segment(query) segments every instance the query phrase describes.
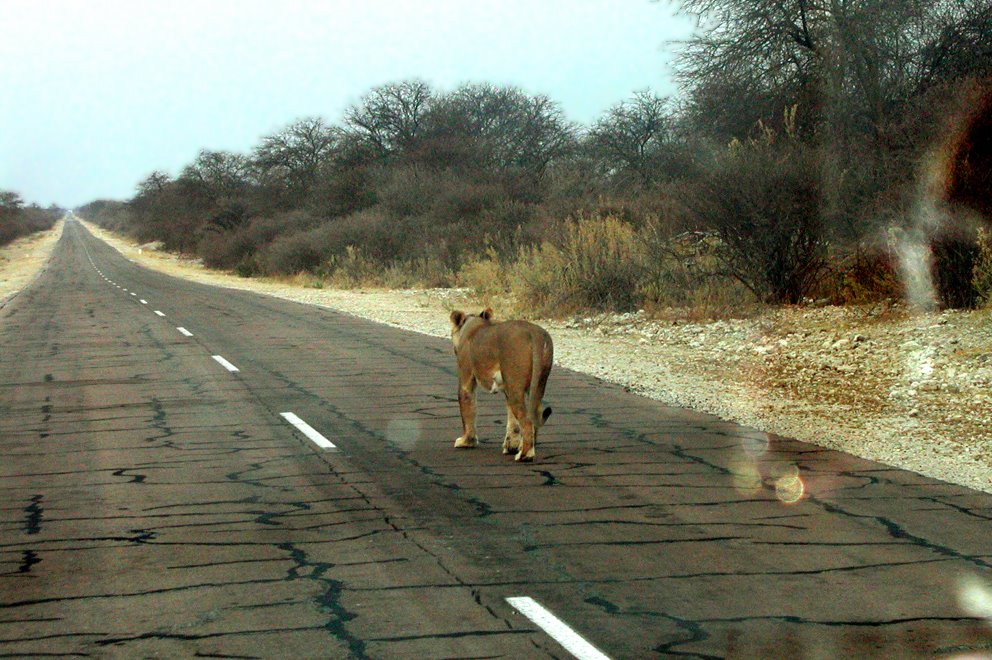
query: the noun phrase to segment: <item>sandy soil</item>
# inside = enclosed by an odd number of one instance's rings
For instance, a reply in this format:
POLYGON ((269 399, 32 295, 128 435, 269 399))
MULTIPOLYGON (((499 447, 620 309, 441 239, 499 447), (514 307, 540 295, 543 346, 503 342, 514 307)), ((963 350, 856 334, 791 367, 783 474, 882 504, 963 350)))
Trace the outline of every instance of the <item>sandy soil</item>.
POLYGON ((60 220, 51 230, 29 235, 16 240, 6 246, 0 247, 0 307, 31 282, 40 272, 46 263, 56 242, 61 235, 64 223, 60 220))
MULTIPOLYGON (((785 435, 992 493, 992 311, 915 313, 896 304, 864 308, 797 308, 772 310, 756 318, 705 323, 686 323, 649 319, 644 314, 606 315, 542 322, 556 339, 556 364, 615 382, 670 405, 691 407, 771 433, 785 435)), ((447 313, 454 307, 476 308, 466 290, 333 290, 309 288, 275 280, 246 279, 204 268, 197 262, 136 244, 85 223, 92 232, 138 263, 168 274, 215 285, 253 291, 326 307, 405 329, 437 336, 448 336, 447 313)))

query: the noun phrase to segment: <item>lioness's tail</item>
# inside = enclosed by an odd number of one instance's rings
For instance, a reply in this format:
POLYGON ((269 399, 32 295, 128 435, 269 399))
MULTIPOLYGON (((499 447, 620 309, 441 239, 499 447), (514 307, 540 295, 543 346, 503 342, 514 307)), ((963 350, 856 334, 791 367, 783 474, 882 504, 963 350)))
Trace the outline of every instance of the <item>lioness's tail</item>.
POLYGON ((532 364, 529 401, 528 399, 530 417, 534 422, 536 428, 540 428, 550 416, 553 410, 549 407, 542 409, 542 400, 553 361, 553 343, 550 336, 545 332, 534 340, 532 348, 532 364))

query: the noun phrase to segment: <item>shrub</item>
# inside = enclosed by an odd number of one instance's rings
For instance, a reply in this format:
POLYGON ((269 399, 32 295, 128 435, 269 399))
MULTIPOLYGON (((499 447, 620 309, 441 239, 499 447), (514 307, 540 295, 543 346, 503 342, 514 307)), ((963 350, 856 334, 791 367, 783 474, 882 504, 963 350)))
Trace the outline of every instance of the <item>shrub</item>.
MULTIPOLYGON (((444 246, 441 237, 425 233, 419 218, 397 219, 380 207, 373 207, 344 218, 328 220, 310 229, 278 238, 259 252, 258 259, 264 271, 270 274, 295 274, 302 271, 322 273, 341 268, 376 267, 382 273, 392 264, 432 254, 439 254, 444 246)), ((362 280, 367 274, 359 271, 355 277, 362 280)))
POLYGON ((977 296, 977 303, 983 306, 992 306, 992 233, 988 228, 983 228, 978 231, 978 254, 974 266, 972 283, 977 296))
POLYGON ((459 285, 470 288, 478 297, 489 300, 499 295, 507 293, 511 287, 507 277, 507 266, 503 263, 494 247, 489 246, 483 255, 472 258, 467 258, 462 264, 458 272, 456 280, 459 285))
POLYGON ((934 261, 933 266, 934 282, 941 305, 948 308, 975 308, 979 301, 979 294, 974 282, 975 271, 980 254, 980 248, 971 231, 961 230, 944 230, 932 240, 931 247, 934 261))
POLYGON ((377 189, 377 199, 389 214, 400 217, 423 215, 429 211, 433 203, 434 197, 441 186, 441 175, 420 167, 409 166, 395 169, 377 189))
POLYGON ((720 239, 719 257, 727 273, 741 282, 765 303, 799 303, 817 282, 825 266, 826 244, 824 240, 819 189, 819 172, 815 152, 790 141, 783 145, 763 140, 731 146, 725 153, 721 153, 695 183, 683 189, 683 200, 699 227, 715 231, 720 239))
POLYGON ((497 185, 490 183, 481 183, 449 176, 440 180, 441 187, 433 193, 434 201, 429 214, 438 222, 446 224, 468 220, 479 217, 487 211, 496 207, 502 202, 509 202, 497 185))
POLYGON ((560 246, 546 241, 539 246, 521 248, 517 262, 513 268, 514 289, 520 301, 542 315, 558 315, 584 308, 624 311, 635 309, 639 302, 645 270, 645 256, 641 241, 630 226, 613 217, 574 220, 565 224, 560 246))
POLYGON ((20 206, 20 200, 16 193, 6 193, 0 190, 0 195, 6 195, 0 201, 0 246, 5 245, 23 236, 52 228, 61 215, 61 210, 53 209, 46 210, 34 206, 24 207, 20 206))
POLYGON ((293 274, 305 272, 316 272, 328 256, 321 248, 312 242, 310 232, 301 232, 287 236, 279 237, 274 241, 261 253, 259 260, 263 271, 268 274, 293 274))
POLYGON ((452 285, 454 278, 452 272, 438 259, 429 255, 395 262, 387 266, 363 253, 362 249, 349 245, 344 254, 331 257, 324 266, 331 285, 341 288, 370 287, 403 288, 446 287, 452 285))
POLYGON ((235 272, 239 277, 249 278, 261 274, 262 270, 260 265, 254 255, 246 255, 238 263, 235 267, 235 272))
POLYGON ((407 231, 408 223, 402 223, 390 213, 381 207, 373 207, 344 218, 329 221, 314 229, 310 234, 310 238, 329 256, 343 256, 350 245, 360 248, 365 256, 383 265, 402 257, 414 245, 419 243, 417 232, 407 231))
POLYGON ((381 279, 381 285, 390 288, 426 288, 449 287, 453 286, 456 279, 455 273, 449 268, 445 262, 436 256, 428 254, 424 256, 391 264, 386 270, 381 279))
POLYGON ((836 257, 829 262, 822 283, 810 293, 814 298, 824 298, 835 304, 861 304, 877 302, 887 299, 899 299, 904 294, 905 284, 901 281, 898 259, 893 246, 886 245, 881 247, 871 246, 858 246, 848 254, 836 257))
POLYGON ((669 314, 673 309, 695 318, 727 317, 740 310, 742 303, 753 303, 754 299, 750 292, 738 282, 724 273, 717 254, 720 247, 719 237, 710 232, 685 232, 672 236, 666 236, 666 230, 656 222, 648 225, 640 233, 644 238, 649 256, 646 261, 645 278, 641 288, 644 307, 656 312, 666 309, 669 314))
POLYGON ((246 277, 258 273, 259 266, 255 257, 257 252, 280 236, 290 234, 312 226, 314 219, 305 213, 291 212, 269 217, 252 218, 247 224, 232 231, 206 231, 198 244, 197 252, 206 266, 215 268, 236 269, 239 274, 246 277))

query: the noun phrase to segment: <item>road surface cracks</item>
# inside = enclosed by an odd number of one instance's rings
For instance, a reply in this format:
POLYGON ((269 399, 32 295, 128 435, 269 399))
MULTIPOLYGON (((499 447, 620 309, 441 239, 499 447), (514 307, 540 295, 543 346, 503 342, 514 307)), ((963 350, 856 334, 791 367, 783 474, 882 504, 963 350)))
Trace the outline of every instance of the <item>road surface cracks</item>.
POLYGON ((563 655, 561 648, 504 602, 506 596, 532 595, 616 658, 661 655, 701 657, 802 655, 811 648, 844 654, 861 648, 906 654, 988 647, 988 629, 956 604, 957 576, 988 577, 987 530, 991 499, 984 495, 639 398, 587 377, 556 370, 547 393, 557 412, 538 440, 538 463, 518 466, 498 452, 504 406, 497 397, 480 398, 479 428, 489 431, 481 449, 467 453, 450 448, 458 429, 453 358, 447 343, 290 303, 177 282, 140 270, 70 226, 47 273, 0 311, 0 368, 0 502, 0 579, 0 653, 382 657, 526 657, 563 655), (284 410, 296 413, 340 446, 337 452, 320 453, 279 418, 284 410), (166 320, 105 282, 82 250, 83 240, 100 271, 166 311, 166 320), (799 498, 785 502, 781 483, 801 479, 799 498), (218 368, 209 355, 222 354, 241 369, 235 375, 218 368), (177 323, 194 331, 193 339, 176 333, 177 323))

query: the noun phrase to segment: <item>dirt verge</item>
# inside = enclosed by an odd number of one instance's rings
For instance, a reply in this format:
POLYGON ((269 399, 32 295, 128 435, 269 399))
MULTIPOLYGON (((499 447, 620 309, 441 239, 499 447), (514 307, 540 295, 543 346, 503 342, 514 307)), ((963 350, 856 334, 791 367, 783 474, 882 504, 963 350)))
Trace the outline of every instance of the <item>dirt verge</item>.
POLYGON ((0 307, 2 307, 36 277, 47 262, 56 242, 61 237, 64 221, 59 221, 51 230, 31 234, 20 238, 7 245, 0 248, 0 307))

